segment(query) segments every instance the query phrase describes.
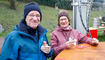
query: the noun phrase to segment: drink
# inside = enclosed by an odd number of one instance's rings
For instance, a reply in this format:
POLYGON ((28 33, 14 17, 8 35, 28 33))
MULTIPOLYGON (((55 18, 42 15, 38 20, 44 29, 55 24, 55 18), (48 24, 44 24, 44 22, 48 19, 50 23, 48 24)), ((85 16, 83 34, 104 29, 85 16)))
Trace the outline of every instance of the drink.
POLYGON ((47 46, 47 42, 45 41, 43 41, 43 46, 47 46))
POLYGON ((76 47, 76 43, 77 39, 72 39, 70 36, 69 41, 72 42, 72 45, 73 43, 76 47))

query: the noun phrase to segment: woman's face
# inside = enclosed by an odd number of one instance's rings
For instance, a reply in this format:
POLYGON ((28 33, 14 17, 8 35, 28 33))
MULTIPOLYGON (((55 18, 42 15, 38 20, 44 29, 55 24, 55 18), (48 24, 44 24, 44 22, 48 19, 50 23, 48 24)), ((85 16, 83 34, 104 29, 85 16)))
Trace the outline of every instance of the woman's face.
POLYGON ((26 21, 27 25, 34 29, 38 28, 37 27, 40 23, 40 13, 37 11, 31 11, 31 13, 30 11, 26 17, 26 21))
POLYGON ((65 28, 69 26, 69 21, 67 17, 65 16, 61 16, 59 20, 59 23, 61 27, 65 28))

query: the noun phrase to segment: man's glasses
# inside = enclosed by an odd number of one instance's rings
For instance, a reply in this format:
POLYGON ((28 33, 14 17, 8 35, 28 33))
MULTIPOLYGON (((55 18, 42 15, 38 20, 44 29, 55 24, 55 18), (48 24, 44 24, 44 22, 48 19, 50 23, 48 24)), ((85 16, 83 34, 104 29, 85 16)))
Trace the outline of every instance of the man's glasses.
POLYGON ((37 15, 31 14, 27 15, 31 17, 37 16, 35 17, 40 17, 40 14, 35 14, 37 15))

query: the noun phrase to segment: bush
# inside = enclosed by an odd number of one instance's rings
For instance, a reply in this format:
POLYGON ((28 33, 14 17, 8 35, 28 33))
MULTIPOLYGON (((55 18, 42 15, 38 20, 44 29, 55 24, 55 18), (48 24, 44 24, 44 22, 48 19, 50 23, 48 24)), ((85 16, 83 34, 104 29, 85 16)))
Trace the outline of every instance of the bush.
POLYGON ((17 1, 30 2, 35 1, 39 3, 40 4, 41 4, 53 7, 57 6, 59 8, 64 9, 68 9, 72 10, 72 4, 71 6, 72 0, 17 0, 17 1))
POLYGON ((72 4, 71 6, 72 1, 70 0, 34 0, 37 2, 44 5, 52 6, 53 7, 58 6, 58 8, 67 9, 72 9, 72 4))
POLYGON ((31 2, 35 0, 18 0, 16 1, 27 2, 31 2))
POLYGON ((55 1, 57 0, 34 0, 40 4, 46 5, 54 7, 55 5, 55 1))
POLYGON ((58 0, 58 3, 57 1, 58 5, 59 8, 68 9, 72 9, 72 4, 71 6, 72 1, 68 0, 58 0))

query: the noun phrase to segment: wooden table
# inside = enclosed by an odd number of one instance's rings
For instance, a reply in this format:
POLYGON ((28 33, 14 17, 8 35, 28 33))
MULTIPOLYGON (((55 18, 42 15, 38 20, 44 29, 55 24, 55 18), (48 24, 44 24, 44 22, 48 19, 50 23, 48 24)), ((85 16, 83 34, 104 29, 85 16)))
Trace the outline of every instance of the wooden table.
POLYGON ((55 60, 105 60, 105 42, 99 42, 99 45, 95 47, 96 46, 92 46, 88 44, 81 44, 74 47, 70 49, 63 50, 60 54, 57 55, 59 56, 56 56, 55 60), (78 48, 77 46, 84 47, 82 46, 86 46, 83 48, 78 48))

